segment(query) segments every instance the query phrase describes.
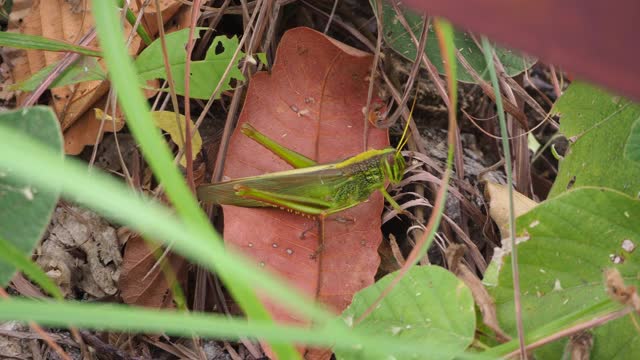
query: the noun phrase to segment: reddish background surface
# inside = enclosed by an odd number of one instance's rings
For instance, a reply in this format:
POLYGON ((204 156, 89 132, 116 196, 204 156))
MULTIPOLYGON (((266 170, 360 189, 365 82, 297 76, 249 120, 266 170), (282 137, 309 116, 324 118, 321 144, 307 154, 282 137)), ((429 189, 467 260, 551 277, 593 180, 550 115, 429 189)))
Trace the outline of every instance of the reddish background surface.
POLYGON ((405 0, 405 4, 419 11, 427 11, 429 15, 436 15, 445 17, 461 28, 485 35, 497 42, 509 47, 521 50, 538 57, 543 61, 558 65, 580 77, 605 86, 621 94, 640 100, 640 68, 638 61, 640 57, 639 37, 640 33, 640 0, 605 1, 601 0, 440 0, 405 0))

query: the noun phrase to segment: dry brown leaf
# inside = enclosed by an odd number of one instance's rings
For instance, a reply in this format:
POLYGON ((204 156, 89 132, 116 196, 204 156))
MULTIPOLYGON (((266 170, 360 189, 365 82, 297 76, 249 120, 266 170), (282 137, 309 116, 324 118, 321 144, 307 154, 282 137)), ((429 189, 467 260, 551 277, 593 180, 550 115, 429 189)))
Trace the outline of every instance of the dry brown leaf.
POLYGON ((518 49, 540 58, 549 63, 557 64, 564 70, 575 72, 579 76, 617 90, 638 100, 640 99, 640 88, 637 81, 640 76, 640 68, 637 64, 640 48, 632 45, 637 43, 637 27, 628 25, 636 23, 637 16, 640 12, 640 2, 636 0, 617 0, 614 7, 609 1, 590 1, 574 3, 551 0, 528 0, 520 1, 498 0, 471 1, 465 0, 407 0, 402 3, 416 8, 419 13, 425 12, 434 16, 443 16, 462 28, 487 36, 495 42, 518 49))
MULTIPOLYGON (((48 0, 46 1, 29 1, 20 3, 22 10, 12 14, 10 30, 75 43, 94 26, 90 11, 84 8, 88 2, 72 2, 65 0, 48 0), (28 6, 28 14, 24 14, 28 6)), ((50 104, 56 112, 63 131, 69 129, 80 120, 86 123, 77 126, 65 136, 67 145, 68 153, 78 154, 86 144, 94 144, 97 138, 99 122, 96 126, 93 115, 87 115, 88 110, 97 107, 96 102, 103 98, 110 86, 108 82, 96 80, 51 89, 52 97, 50 104), (87 134, 80 134, 84 130, 87 134)), ((30 50, 19 53, 24 55, 14 57, 12 61, 13 76, 16 83, 27 79, 43 68, 59 61, 65 54, 30 50)), ((182 5, 179 1, 162 0, 161 5, 165 22, 178 11, 182 5)), ((151 26, 149 32, 152 36, 157 30, 153 5, 146 9, 145 22, 151 26)), ((142 46, 138 36, 134 36, 129 53, 136 54, 142 46)), ((87 46, 97 47, 97 41, 95 40, 87 46)), ((24 99, 24 94, 18 97, 19 105, 24 99)), ((136 3, 132 1, 132 10, 136 11, 136 3)), ((130 31, 130 26, 125 23, 126 31, 130 31)))
POLYGON ((466 250, 465 246, 461 244, 451 244, 445 251, 446 260, 450 270, 453 273, 471 290, 474 301, 480 310, 482 315, 483 321, 495 334, 497 339, 502 342, 510 341, 510 336, 500 328, 495 305, 493 299, 481 281, 467 266, 462 263, 462 259, 466 250))
MULTIPOLYGON (((485 188, 485 196, 489 198, 489 205, 491 218, 499 227, 502 239, 510 237, 509 226, 509 205, 508 190, 505 185, 487 181, 485 188)), ((520 193, 514 190, 514 208, 515 216, 517 217, 527 212, 535 207, 537 203, 520 193)))
MULTIPOLYGON (((98 136, 100 132, 102 119, 101 112, 97 115, 96 111, 87 111, 72 124, 64 133, 65 153, 69 155, 78 155, 87 146, 91 146, 100 143, 105 132, 119 132, 125 125, 121 112, 118 106, 117 111, 117 118, 115 128, 111 120, 106 121, 102 128, 102 134, 98 136)), ((101 99, 94 103, 96 110, 105 109, 106 99, 108 95, 104 95, 101 99)), ((157 80, 147 81, 147 83, 151 89, 157 88, 159 83, 157 80)), ((154 96, 157 91, 148 89, 143 91, 147 98, 154 96)))
MULTIPOLYGON (((117 132, 123 128, 124 122, 120 120, 115 122, 115 127, 113 121, 109 120, 105 120, 102 129, 102 134, 99 136, 102 120, 102 116, 97 116, 95 111, 88 111, 83 114, 72 126, 65 131, 64 136, 64 149, 66 154, 73 155, 77 155, 88 145, 93 145, 100 142, 105 132, 117 132)), ((105 104, 105 97, 97 105, 97 109, 104 108, 105 104)))
MULTIPOLYGON (((162 265, 156 266, 157 260, 162 256, 164 249, 157 245, 146 242, 141 236, 137 235, 128 240, 125 250, 121 276, 118 285, 123 301, 128 304, 156 308, 162 308, 173 307, 173 296, 167 280, 167 273, 163 272, 162 265)), ((170 253, 165 256, 165 265, 169 264, 168 270, 179 279, 183 276, 185 261, 175 254, 170 253)))
POLYGON ((20 294, 26 297, 37 298, 43 298, 47 297, 41 290, 40 288, 35 285, 31 281, 27 280, 21 272, 17 272, 11 280, 11 283, 14 289, 20 294))
POLYGON ((605 269, 604 273, 605 279, 605 285, 608 295, 614 300, 624 305, 633 307, 636 312, 640 312, 640 297, 635 286, 626 285, 624 280, 618 269, 614 268, 605 269))

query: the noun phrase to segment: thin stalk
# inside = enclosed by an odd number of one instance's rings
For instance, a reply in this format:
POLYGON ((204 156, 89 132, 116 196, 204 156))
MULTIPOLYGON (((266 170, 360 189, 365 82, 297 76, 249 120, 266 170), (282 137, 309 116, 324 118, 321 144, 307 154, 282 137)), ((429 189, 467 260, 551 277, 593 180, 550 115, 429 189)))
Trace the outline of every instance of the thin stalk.
POLYGON ((505 170, 507 178, 507 183, 509 203, 509 222, 511 250, 512 255, 511 262, 513 278, 515 312, 517 328, 521 358, 527 360, 525 344, 525 337, 522 318, 522 314, 521 293, 519 279, 518 255, 515 237, 515 216, 513 190, 513 184, 510 145, 509 143, 505 116, 500 89, 493 59, 493 48, 487 39, 482 37, 482 45, 484 54, 491 80, 494 89, 498 116, 500 124, 501 136, 505 162, 505 170))

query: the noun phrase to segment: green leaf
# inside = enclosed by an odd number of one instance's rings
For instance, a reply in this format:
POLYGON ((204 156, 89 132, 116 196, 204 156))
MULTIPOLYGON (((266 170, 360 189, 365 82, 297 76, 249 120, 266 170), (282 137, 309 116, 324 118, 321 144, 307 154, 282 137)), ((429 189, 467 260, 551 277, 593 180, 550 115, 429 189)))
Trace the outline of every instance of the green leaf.
MULTIPOLYGON (((42 189, 28 181, 24 181, 12 174, 12 169, 0 165, 0 237, 6 240, 11 246, 16 248, 25 256, 30 256, 35 246, 39 241, 50 220, 54 208, 59 196, 59 191, 42 189)), ((61 131, 56 117, 51 109, 39 106, 0 114, 0 121, 3 125, 25 133, 39 140, 61 159, 63 155, 61 131)), ((11 264, 0 261, 0 285, 4 288, 15 272, 15 267, 11 264)), ((20 157, 20 152, 15 152, 12 156, 20 157)), ((41 173, 40 176, 46 177, 47 173, 41 173)))
POLYGON ((640 165, 622 155, 633 124, 640 118, 640 106, 621 97, 612 95, 598 88, 584 83, 574 82, 556 103, 552 111, 561 115, 560 130, 571 142, 569 150, 560 164, 558 175, 548 197, 554 197, 573 187, 588 186, 601 186, 618 190, 632 196, 637 196, 640 192, 640 165))
MULTIPOLYGON (((177 145, 179 150, 183 149, 185 142, 184 137, 185 131, 184 127, 185 121, 184 115, 178 114, 168 111, 156 111, 151 113, 156 126, 167 132, 170 136, 172 141, 177 145)), ((201 150, 202 144, 202 139, 197 128, 191 140, 192 154, 193 159, 195 159, 201 150)), ((182 166, 186 167, 186 154, 183 154, 179 162, 182 166)), ((191 129, 195 129, 195 125, 191 119, 191 129)))
MULTIPOLYGON (((395 11, 388 1, 384 0, 382 18, 385 40, 390 47, 400 55, 411 61, 415 61, 417 49, 409 34, 398 19, 395 11)), ((482 51, 468 33, 456 30, 454 34, 456 47, 475 71, 486 81, 490 80, 486 62, 482 51)), ((507 75, 512 77, 522 72, 532 66, 536 60, 530 57, 523 56, 510 50, 495 47, 496 53, 504 67, 507 75)), ((438 70, 439 74, 445 74, 442 58, 435 33, 431 25, 428 31, 425 53, 431 62, 438 70)), ((420 38, 423 22, 422 17, 418 14, 401 6, 402 11, 407 22, 415 35, 416 39, 420 38)), ((458 61, 457 73, 459 82, 477 83, 474 79, 458 61)), ((374 4, 373 9, 377 10, 374 4)))
POLYGON ((259 52, 255 54, 258 59, 261 63, 267 65, 268 67, 268 61, 266 53, 262 52, 259 52))
MULTIPOLYGON (((406 275, 375 309, 356 328, 370 334, 384 335, 422 344, 428 350, 410 357, 401 357, 391 349, 386 352, 372 351, 365 347, 353 351, 336 350, 337 359, 389 359, 393 358, 430 359, 450 359, 463 352, 473 341, 476 322, 474 304, 470 290, 452 274, 443 268, 435 266, 413 266, 406 275)), ((355 295, 352 304, 343 312, 342 317, 347 324, 352 324, 377 298, 397 274, 397 272, 386 276, 371 286, 362 290, 355 295)))
MULTIPOLYGON (((54 88, 92 80, 106 80, 107 76, 105 72, 95 58, 85 57, 81 57, 57 77, 48 88, 54 88)), ((13 85, 9 88, 13 90, 32 91, 36 89, 53 70, 59 64, 57 62, 42 69, 28 79, 18 84, 13 85)))
POLYGON ((63 41, 51 39, 35 35, 31 35, 18 33, 0 32, 0 46, 5 46, 14 48, 62 52, 73 52, 88 56, 101 57, 101 52, 84 46, 76 45, 63 41))
MULTIPOLYGON (((207 99, 211 96, 231 60, 238 45, 237 37, 230 38, 219 36, 214 39, 205 56, 204 60, 191 62, 190 94, 191 98, 207 99)), ((189 28, 165 35, 168 51, 168 59, 175 84, 176 93, 184 96, 184 82, 186 53, 185 49, 188 39, 189 28)), ((148 80, 160 78, 167 79, 160 40, 158 38, 136 58, 135 64, 142 80, 148 80)), ((238 67, 239 60, 245 55, 241 51, 236 58, 227 77, 223 81, 223 85, 215 96, 219 98, 222 91, 231 90, 230 79, 245 80, 238 67)), ((193 38, 199 38, 197 31, 193 38)))
POLYGON ((624 149, 624 156, 628 159, 637 163, 640 163, 640 119, 638 119, 632 124, 631 132, 628 139, 624 149))
MULTIPOLYGON (((616 191, 599 188, 581 188, 563 194, 539 205, 528 213, 518 218, 517 225, 519 234, 528 238, 526 242, 520 243, 518 250, 523 321, 526 333, 562 317, 590 307, 608 298, 603 281, 603 269, 617 267, 628 285, 639 285, 640 262, 636 258, 639 253, 633 251, 640 243, 640 201, 616 191)), ((640 336, 627 316, 594 329, 594 345, 591 356, 595 359, 633 359, 640 351, 640 336)), ((492 290, 502 328, 506 331, 515 334, 514 306, 511 267, 507 265, 511 259, 507 256, 501 259, 501 267, 497 286, 492 290)), ((559 358, 563 346, 562 342, 556 342, 540 350, 539 358, 559 358)))

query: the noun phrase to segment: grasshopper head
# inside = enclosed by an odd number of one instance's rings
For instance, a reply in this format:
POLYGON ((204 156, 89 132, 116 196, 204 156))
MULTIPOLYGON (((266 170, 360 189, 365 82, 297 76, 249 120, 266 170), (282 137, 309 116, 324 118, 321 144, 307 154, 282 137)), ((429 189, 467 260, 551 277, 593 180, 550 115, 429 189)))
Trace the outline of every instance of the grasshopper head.
POLYGON ((406 165, 405 161, 402 155, 399 151, 394 151, 393 153, 383 159, 383 165, 382 167, 386 177, 387 177, 392 184, 397 184, 402 180, 404 173, 406 165))

